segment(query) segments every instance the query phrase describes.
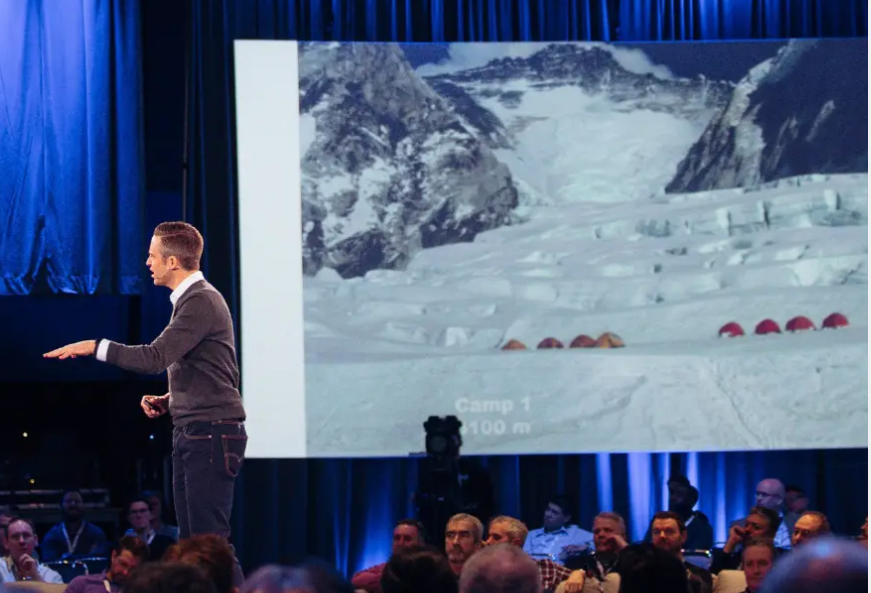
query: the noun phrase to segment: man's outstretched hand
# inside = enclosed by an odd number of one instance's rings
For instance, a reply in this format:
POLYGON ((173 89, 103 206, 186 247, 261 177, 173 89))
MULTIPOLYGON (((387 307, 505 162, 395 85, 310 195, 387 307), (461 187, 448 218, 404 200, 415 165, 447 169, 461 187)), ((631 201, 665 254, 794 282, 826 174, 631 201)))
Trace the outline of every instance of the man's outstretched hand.
POLYGON ((44 354, 44 358, 56 358, 62 360, 69 358, 75 358, 79 356, 90 356, 94 354, 96 349, 96 340, 86 340, 64 346, 44 354))

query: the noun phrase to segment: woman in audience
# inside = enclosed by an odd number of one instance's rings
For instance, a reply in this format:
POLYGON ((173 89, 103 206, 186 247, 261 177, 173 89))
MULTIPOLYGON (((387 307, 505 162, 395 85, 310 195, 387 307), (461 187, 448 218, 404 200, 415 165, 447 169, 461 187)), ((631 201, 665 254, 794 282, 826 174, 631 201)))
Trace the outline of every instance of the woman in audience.
POLYGON ((432 546, 416 546, 404 550, 391 556, 384 569, 381 579, 381 587, 382 593, 456 593, 458 589, 458 581, 445 555, 432 546))

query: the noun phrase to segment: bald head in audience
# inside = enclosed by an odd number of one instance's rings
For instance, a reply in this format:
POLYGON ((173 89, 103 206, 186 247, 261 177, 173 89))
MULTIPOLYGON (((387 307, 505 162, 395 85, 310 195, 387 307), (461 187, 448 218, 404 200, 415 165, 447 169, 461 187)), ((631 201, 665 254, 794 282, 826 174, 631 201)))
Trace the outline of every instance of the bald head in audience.
POLYGON ((821 591, 828 591, 842 593, 864 593, 868 591, 868 549, 854 542, 825 537, 813 540, 780 559, 768 575, 759 593, 817 593, 821 591))
POLYGON ((757 485, 755 497, 756 497, 756 505, 779 512, 781 509, 785 499, 786 493, 784 484, 780 480, 773 478, 762 479, 757 485))
POLYGON ((542 593, 541 579, 536 562, 519 547, 506 543, 489 546, 477 552, 466 562, 460 578, 460 593, 542 593))

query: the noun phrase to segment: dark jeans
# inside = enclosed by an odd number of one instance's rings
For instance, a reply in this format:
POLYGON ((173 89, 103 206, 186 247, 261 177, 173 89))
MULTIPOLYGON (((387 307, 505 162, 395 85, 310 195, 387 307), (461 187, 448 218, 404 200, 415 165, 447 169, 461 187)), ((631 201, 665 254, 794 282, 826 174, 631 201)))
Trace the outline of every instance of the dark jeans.
POLYGON ((230 517, 232 508, 235 482, 243 463, 247 442, 247 436, 243 422, 236 421, 217 421, 213 422, 194 422, 182 428, 176 427, 173 432, 173 492, 180 539, 199 534, 215 534, 228 539, 230 535, 230 517))

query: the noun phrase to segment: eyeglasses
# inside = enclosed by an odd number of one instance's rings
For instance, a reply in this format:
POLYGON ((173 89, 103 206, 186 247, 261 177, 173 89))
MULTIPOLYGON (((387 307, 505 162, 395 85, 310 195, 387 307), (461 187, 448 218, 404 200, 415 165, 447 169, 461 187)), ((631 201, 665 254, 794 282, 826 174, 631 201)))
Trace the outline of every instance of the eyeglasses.
POLYGON ((8 535, 7 539, 14 541, 18 541, 18 540, 26 542, 31 541, 35 537, 33 533, 19 533, 8 535))
POLYGON ((131 509, 129 512, 130 515, 136 515, 148 513, 151 511, 148 509, 131 509))

